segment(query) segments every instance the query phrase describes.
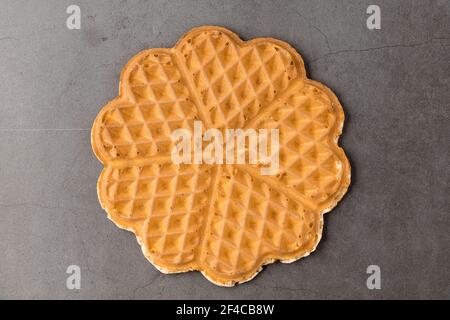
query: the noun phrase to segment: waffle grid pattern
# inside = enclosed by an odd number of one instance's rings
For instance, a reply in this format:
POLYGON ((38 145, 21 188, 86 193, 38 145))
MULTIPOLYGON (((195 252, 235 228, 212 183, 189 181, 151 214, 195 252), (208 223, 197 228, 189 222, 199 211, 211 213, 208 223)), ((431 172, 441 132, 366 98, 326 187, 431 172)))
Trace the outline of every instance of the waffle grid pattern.
POLYGON ((196 117, 196 108, 189 99, 188 89, 182 82, 180 74, 169 54, 165 53, 151 53, 135 65, 129 76, 127 92, 129 97, 126 101, 117 101, 109 106, 103 116, 101 134, 102 146, 107 157, 112 159, 117 158, 125 158, 148 157, 160 154, 169 154, 173 145, 170 135, 173 130, 183 128, 191 131, 193 127, 193 122, 196 117))
POLYGON ((306 211, 301 204, 292 201, 281 193, 274 190, 265 183, 254 183, 254 178, 240 168, 233 169, 227 168, 219 183, 218 198, 216 202, 214 215, 211 224, 211 233, 207 242, 206 253, 207 257, 205 260, 210 268, 222 273, 231 275, 241 272, 247 272, 256 267, 265 256, 275 252, 280 254, 293 252, 306 245, 311 241, 312 233, 316 235, 318 231, 313 219, 314 214, 306 211))
POLYGON ((305 84, 303 88, 296 91, 285 99, 281 100, 271 114, 257 125, 257 127, 269 129, 277 128, 280 132, 280 172, 274 177, 280 182, 295 189, 300 194, 308 198, 318 201, 323 201, 333 194, 339 186, 340 179, 335 178, 340 176, 338 164, 341 160, 332 152, 328 138, 337 119, 332 109, 332 103, 323 91, 318 90, 315 86, 305 84))
POLYGON ((262 107, 270 103, 278 93, 287 88, 289 82, 297 77, 297 72, 292 58, 284 49, 272 44, 261 44, 254 46, 240 47, 227 35, 218 31, 201 33, 187 40, 181 47, 182 57, 196 89, 201 95, 203 104, 210 115, 213 126, 217 128, 225 127, 232 128, 241 128, 247 119, 254 117, 262 107))
POLYGON ((204 216, 202 214, 207 202, 206 195, 210 182, 210 168, 190 165, 154 164, 141 167, 133 166, 120 169, 113 169, 106 185, 107 199, 115 209, 115 214, 122 218, 136 220, 147 221, 146 240, 150 252, 172 263, 187 263, 193 259, 194 250, 200 241, 199 229, 203 223, 204 216))

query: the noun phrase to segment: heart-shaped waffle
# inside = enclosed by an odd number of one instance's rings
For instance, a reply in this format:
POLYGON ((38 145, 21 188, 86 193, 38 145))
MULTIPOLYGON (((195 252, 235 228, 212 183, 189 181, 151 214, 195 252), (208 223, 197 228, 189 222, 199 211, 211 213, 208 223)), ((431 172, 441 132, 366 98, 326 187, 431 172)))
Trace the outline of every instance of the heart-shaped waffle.
POLYGON ((350 183, 350 166, 343 150, 336 145, 344 122, 344 113, 336 96, 325 86, 307 78, 302 58, 288 43, 265 37, 245 42, 229 30, 219 27, 205 26, 189 31, 172 49, 151 49, 143 51, 130 60, 121 74, 119 96, 104 107, 95 120, 92 131, 92 146, 97 157, 105 165, 98 182, 98 193, 101 205, 108 212, 108 217, 120 227, 134 232, 146 258, 162 272, 169 273, 199 270, 214 284, 229 286, 252 279, 264 265, 277 260, 292 262, 313 252, 321 238, 324 213, 330 211, 344 195, 350 183), (192 133, 196 119, 206 128, 279 129, 279 171, 273 176, 262 176, 257 164, 174 164, 170 153, 175 144, 171 137, 172 131, 182 128, 192 133))

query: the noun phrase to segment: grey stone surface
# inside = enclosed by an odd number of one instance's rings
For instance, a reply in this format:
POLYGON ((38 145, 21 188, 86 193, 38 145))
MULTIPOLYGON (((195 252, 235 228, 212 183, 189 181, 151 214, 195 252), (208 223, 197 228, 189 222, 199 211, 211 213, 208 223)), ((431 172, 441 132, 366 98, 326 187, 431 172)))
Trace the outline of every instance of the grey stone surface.
POLYGON ((449 201, 450 5, 449 1, 375 1, 382 9, 382 30, 370 31, 366 28, 366 8, 372 1, 115 1, 60 0, 38 1, 1 0, 0 10, 0 298, 96 298, 130 299, 134 298, 291 299, 356 298, 369 299, 450 298, 449 252, 450 236, 449 201), (101 106, 117 94, 119 73, 128 59, 142 49, 150 47, 171 47, 186 30, 204 24, 216 24, 231 28, 245 39, 266 36, 287 40, 302 54, 310 77, 326 84, 334 90, 343 104, 347 117, 341 142, 352 162, 353 182, 349 193, 334 211, 326 216, 326 231, 317 251, 307 258, 288 265, 277 263, 269 266, 251 282, 232 288, 215 287, 196 272, 176 275, 162 275, 145 260, 133 235, 116 227, 107 219, 97 200, 96 183, 101 167, 91 151, 89 129, 101 106), (74 32, 65 28, 66 6, 77 3, 82 9, 82 29, 74 32), (82 274, 81 290, 66 290, 66 267, 72 264, 80 265, 82 274), (380 265, 382 274, 382 290, 368 290, 366 268, 372 264, 380 265))

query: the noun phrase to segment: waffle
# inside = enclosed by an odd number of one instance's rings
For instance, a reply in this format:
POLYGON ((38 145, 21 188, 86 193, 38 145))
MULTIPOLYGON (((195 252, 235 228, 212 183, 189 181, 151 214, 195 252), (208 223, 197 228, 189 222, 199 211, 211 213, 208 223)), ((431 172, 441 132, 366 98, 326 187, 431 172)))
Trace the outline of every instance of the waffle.
POLYGON ((111 220, 121 228, 134 232, 146 258, 161 272, 170 273, 198 270, 214 284, 229 286, 250 280, 267 264, 275 261, 292 262, 313 252, 321 238, 324 214, 332 209, 344 195, 350 183, 350 165, 343 151, 337 144, 344 120, 344 113, 336 96, 325 86, 307 78, 302 58, 291 46, 279 40, 264 38, 244 42, 229 30, 219 27, 206 26, 190 30, 172 49, 151 49, 143 51, 130 60, 121 73, 119 95, 101 110, 94 123, 92 131, 92 148, 104 167, 98 182, 99 201, 111 220), (231 128, 280 129, 279 170, 274 176, 260 175, 260 164, 174 164, 169 156, 174 144, 170 135, 173 130, 181 128, 191 131, 198 119, 205 128, 231 128))

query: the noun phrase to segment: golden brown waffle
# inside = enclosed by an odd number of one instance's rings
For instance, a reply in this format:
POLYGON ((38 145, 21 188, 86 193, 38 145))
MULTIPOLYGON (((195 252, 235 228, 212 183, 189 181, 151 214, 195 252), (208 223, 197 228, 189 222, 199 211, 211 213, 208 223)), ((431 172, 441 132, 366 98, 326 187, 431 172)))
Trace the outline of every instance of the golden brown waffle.
POLYGON ((219 27, 205 26, 189 31, 172 49, 149 49, 138 54, 126 65, 121 75, 119 96, 104 107, 95 120, 92 131, 93 150, 105 167, 98 181, 99 199, 109 218, 120 227, 135 233, 147 259, 163 272, 168 273, 199 270, 214 284, 229 286, 252 279, 264 265, 277 260, 292 262, 313 252, 321 238, 324 213, 330 211, 344 195, 350 183, 350 166, 343 150, 336 145, 343 126, 344 114, 339 101, 331 91, 320 83, 307 79, 303 62, 299 54, 285 42, 268 38, 244 42, 229 30, 219 27), (257 165, 202 165, 173 164, 170 155, 173 145, 170 135, 176 128, 185 128, 192 132, 194 120, 201 120, 204 128, 278 128, 280 133, 280 169, 275 176, 262 176, 257 165))

